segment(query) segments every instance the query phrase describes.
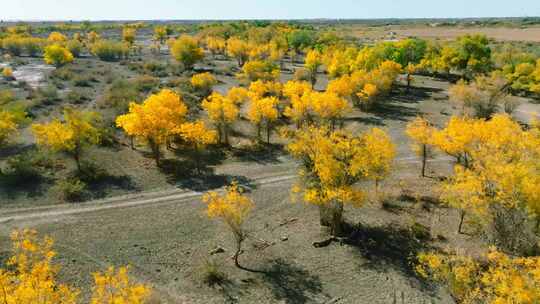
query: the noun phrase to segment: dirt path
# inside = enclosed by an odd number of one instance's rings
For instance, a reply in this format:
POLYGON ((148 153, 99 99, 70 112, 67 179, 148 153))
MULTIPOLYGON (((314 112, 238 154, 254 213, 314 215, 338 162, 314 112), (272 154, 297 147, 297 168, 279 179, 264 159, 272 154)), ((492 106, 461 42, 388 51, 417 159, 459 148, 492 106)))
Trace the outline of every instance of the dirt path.
MULTIPOLYGON (((77 205, 71 204, 67 204, 29 208, 0 210, 0 223, 10 223, 27 220, 42 218, 54 218, 58 216, 62 216, 93 212, 104 210, 134 207, 144 205, 157 204, 174 201, 182 201, 188 199, 202 196, 203 192, 180 189, 172 189, 159 191, 141 193, 110 198, 105 200, 93 201, 77 205)), ((261 186, 278 183, 295 179, 297 174, 287 174, 260 178, 254 178, 252 185, 261 186)), ((420 163, 420 160, 416 156, 397 158, 396 162, 403 164, 420 163)), ((448 162, 453 160, 447 156, 429 160, 427 162, 448 162)))

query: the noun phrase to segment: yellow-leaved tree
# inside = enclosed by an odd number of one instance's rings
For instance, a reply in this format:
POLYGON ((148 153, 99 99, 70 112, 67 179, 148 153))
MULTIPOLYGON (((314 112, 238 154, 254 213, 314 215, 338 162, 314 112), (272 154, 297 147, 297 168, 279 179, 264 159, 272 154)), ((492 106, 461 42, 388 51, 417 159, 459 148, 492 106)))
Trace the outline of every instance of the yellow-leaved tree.
POLYGON ((206 73, 202 73, 193 75, 190 81, 191 84, 194 89, 200 92, 203 97, 207 97, 211 92, 214 85, 217 84, 217 80, 211 73, 205 72, 206 73))
POLYGON ((64 65, 73 61, 74 57, 72 53, 66 48, 57 44, 53 44, 45 48, 44 55, 44 59, 47 64, 53 65, 57 67, 64 65))
POLYGON ((72 108, 65 108, 63 115, 63 121, 56 119, 46 124, 36 123, 32 125, 32 130, 38 146, 44 147, 56 152, 64 152, 71 156, 75 160, 78 170, 81 171, 81 163, 80 159, 85 148, 99 143, 101 139, 101 133, 99 126, 101 118, 99 114, 95 112, 80 111, 72 108))
MULTIPOLYGON (((49 237, 40 238, 35 230, 25 229, 11 233, 12 247, 12 255, 7 262, 8 269, 0 269, 0 284, 2 291, 0 295, 0 302, 6 304, 34 304, 38 303, 49 304, 74 304, 81 303, 79 299, 80 291, 66 284, 59 282, 57 278, 60 266, 53 264, 56 253, 53 249, 54 241, 49 237)), ((89 304, 145 304, 151 293, 151 288, 147 285, 136 283, 129 277, 127 267, 120 267, 117 272, 111 267, 104 273, 95 272, 93 292, 89 304)))
POLYGON ((236 249, 234 256, 235 265, 240 268, 242 268, 239 262, 239 258, 242 248, 242 242, 246 239, 247 235, 243 227, 243 225, 247 217, 254 206, 253 202, 249 197, 242 193, 242 190, 235 181, 229 186, 228 186, 224 195, 214 192, 206 193, 203 197, 203 202, 208 204, 207 211, 207 215, 211 218, 218 218, 223 220, 231 230, 235 239, 236 249))
POLYGON ((389 166, 390 159, 395 153, 393 145, 381 130, 373 130, 359 137, 342 130, 332 131, 326 127, 319 128, 309 127, 294 132, 287 147, 292 156, 302 161, 303 169, 298 173, 304 180, 303 185, 298 185, 293 188, 293 193, 301 194, 305 202, 319 206, 320 212, 320 220, 322 225, 330 226, 332 234, 338 236, 343 234, 343 215, 344 205, 361 206, 365 198, 365 193, 357 185, 358 181, 370 179, 379 180, 386 175, 386 170, 389 166))
POLYGON ((312 111, 310 94, 312 93, 312 89, 310 84, 306 82, 290 81, 284 84, 283 91, 283 95, 289 99, 289 104, 284 110, 283 114, 294 122, 295 122, 297 128, 301 128, 304 124, 309 122, 311 119, 311 109, 312 111))
POLYGON ((419 253, 416 271, 421 277, 428 278, 447 285, 453 297, 460 303, 476 303, 497 304, 501 303, 530 304, 540 302, 540 257, 515 257, 504 253, 492 247, 482 260, 465 255, 428 253, 419 253))
POLYGON ((305 67, 309 72, 309 76, 312 87, 316 84, 317 78, 317 73, 319 68, 322 64, 322 54, 317 50, 311 50, 307 52, 305 59, 305 67))
POLYGON ((308 94, 303 97, 308 99, 314 114, 319 119, 322 124, 326 124, 333 130, 340 125, 341 121, 344 117, 347 114, 353 109, 347 100, 333 93, 327 92, 318 92, 314 91, 308 94))
POLYGON ((243 67, 245 63, 249 57, 250 48, 249 44, 245 41, 236 37, 232 37, 227 40, 226 52, 227 50, 227 55, 231 57, 236 59, 239 67, 243 67))
POLYGON ((266 132, 267 143, 270 143, 270 137, 274 122, 278 120, 279 114, 278 108, 279 100, 275 97, 266 97, 264 98, 256 99, 252 99, 250 103, 248 108, 247 117, 251 123, 255 125, 257 132, 257 139, 261 141, 261 132, 264 128, 266 132))
POLYGON ((435 129, 431 126, 427 120, 421 117, 416 117, 414 120, 407 124, 406 133, 413 141, 412 147, 414 152, 421 157, 422 166, 421 167, 421 176, 424 177, 427 175, 425 174, 427 161, 433 154, 433 142, 434 138, 433 136, 435 129))
POLYGON ((231 126, 238 118, 240 110, 238 104, 233 99, 228 96, 224 96, 216 92, 214 92, 202 102, 202 107, 206 112, 210 120, 215 126, 218 132, 218 139, 220 143, 229 144, 229 131, 231 126))
POLYGON ((174 59, 183 64, 184 68, 187 70, 191 70, 196 63, 204 58, 204 53, 202 48, 200 48, 196 39, 188 35, 182 35, 177 39, 171 42, 171 53, 174 59))
POLYGON ((220 55, 224 55, 226 49, 227 43, 226 45, 226 40, 220 37, 208 36, 206 39, 206 44, 209 51, 215 56, 219 54, 220 55))
POLYGON ((129 113, 117 117, 116 121, 116 125, 124 130, 128 136, 134 137, 147 143, 150 147, 154 156, 157 165, 160 166, 161 146, 169 142, 169 141, 184 121, 188 110, 181 97, 176 93, 168 89, 164 89, 158 93, 150 96, 141 104, 130 103, 129 109, 129 113))
POLYGON ((476 119, 452 118, 445 129, 436 131, 434 135, 434 146, 456 157, 458 161, 454 168, 454 175, 442 184, 442 199, 450 205, 462 211, 462 217, 458 229, 461 233, 464 213, 471 214, 473 221, 493 232, 494 242, 508 250, 517 251, 525 250, 530 244, 526 244, 527 239, 528 223, 532 218, 538 220, 540 213, 540 197, 537 190, 540 186, 540 136, 536 129, 525 131, 506 114, 496 114, 491 120, 476 119))
POLYGON ((211 144, 215 144, 217 140, 217 132, 213 130, 209 130, 204 123, 205 122, 199 120, 195 122, 187 122, 180 125, 174 132, 178 134, 181 138, 183 142, 187 144, 195 152, 196 168, 198 174, 201 174, 201 153, 203 152, 204 148, 211 144))

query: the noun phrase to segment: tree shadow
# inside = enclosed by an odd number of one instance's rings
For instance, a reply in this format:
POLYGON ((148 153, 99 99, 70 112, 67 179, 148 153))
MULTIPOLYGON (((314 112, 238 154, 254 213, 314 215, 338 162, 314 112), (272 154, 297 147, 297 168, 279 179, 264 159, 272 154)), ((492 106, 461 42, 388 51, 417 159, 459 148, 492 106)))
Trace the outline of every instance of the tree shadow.
POLYGON ((346 242, 357 249, 362 256, 370 262, 366 265, 379 271, 385 271, 388 265, 399 271, 403 272, 409 277, 417 277, 414 268, 416 257, 420 252, 427 251, 434 248, 429 244, 429 237, 421 237, 409 229, 398 227, 392 224, 380 227, 374 226, 366 226, 359 224, 353 228, 353 230, 346 242))
POLYGON ((410 118, 418 116, 421 112, 417 109, 412 107, 405 106, 400 104, 399 98, 395 97, 391 97, 391 99, 386 102, 376 103, 368 112, 373 114, 377 116, 382 119, 386 119, 400 121, 408 121, 410 118))
POLYGON ((276 144, 272 144, 263 143, 239 148, 232 148, 232 152, 233 156, 241 161, 246 162, 254 162, 260 164, 272 164, 281 163, 280 156, 284 156, 286 154, 282 145, 276 144))
POLYGON ((130 176, 124 175, 112 175, 107 170, 92 162, 83 162, 81 170, 82 171, 71 173, 87 184, 87 189, 89 193, 90 199, 97 199, 105 197, 109 194, 111 190, 116 189, 130 191, 140 191, 141 189, 133 180, 130 176))
POLYGON ((347 117, 343 120, 346 122, 357 122, 365 125, 369 125, 383 127, 387 125, 384 123, 382 118, 370 116, 371 117, 361 116, 355 116, 353 117, 347 117))
POLYGON ((177 187, 189 189, 193 191, 206 191, 220 188, 229 185, 234 181, 238 182, 240 185, 249 189, 253 189, 256 187, 251 179, 244 176, 231 175, 227 174, 215 174, 213 167, 203 166, 197 166, 196 162, 190 159, 164 159, 161 163, 161 169, 167 176, 168 182, 177 186, 177 187))
POLYGON ((288 303, 301 304, 310 302, 314 302, 311 296, 319 294, 323 294, 323 287, 319 277, 310 273, 304 269, 280 258, 273 260, 270 267, 262 272, 262 278, 270 289, 276 301, 283 301, 280 303, 288 303))
POLYGON ((30 175, 7 174, 0 172, 0 197, 4 195, 9 199, 14 199, 23 195, 32 198, 43 196, 54 182, 51 178, 44 176, 38 173, 30 175))

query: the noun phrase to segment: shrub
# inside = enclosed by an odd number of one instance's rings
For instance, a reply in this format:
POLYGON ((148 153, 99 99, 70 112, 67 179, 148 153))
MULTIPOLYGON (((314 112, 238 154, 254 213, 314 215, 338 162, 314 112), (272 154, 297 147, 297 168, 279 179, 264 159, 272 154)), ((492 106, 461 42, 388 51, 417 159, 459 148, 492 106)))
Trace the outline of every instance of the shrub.
POLYGON ((21 38, 19 37, 8 37, 2 40, 2 48, 9 54, 13 56, 20 56, 22 52, 23 48, 23 42, 21 38))
POLYGON ((208 260, 204 262, 204 263, 201 270, 202 281, 209 286, 212 286, 220 284, 224 282, 227 278, 226 274, 220 270, 221 266, 214 261, 208 260))
POLYGON ((55 86, 51 85, 46 86, 48 87, 42 88, 38 88, 36 92, 37 96, 36 96, 38 101, 46 105, 50 105, 60 100, 59 99, 58 91, 55 86))
POLYGON ((203 49, 199 47, 197 42, 192 36, 184 35, 177 39, 173 41, 171 45, 171 53, 174 58, 183 65, 186 70, 191 70, 194 64, 204 58, 204 54, 203 49))
POLYGON ((13 74, 13 70, 9 67, 5 67, 4 69, 3 67, 2 74, 3 78, 7 80, 13 80, 14 78, 13 74))
POLYGON ((22 41, 22 46, 24 50, 29 56, 34 57, 41 53, 43 50, 44 42, 42 39, 33 37, 27 37, 29 38, 24 38, 22 41))
POLYGON ((191 81, 191 84, 194 89, 199 91, 204 96, 208 96, 212 90, 212 86, 213 86, 218 83, 216 79, 212 74, 208 73, 200 73, 202 74, 197 74, 192 77, 190 83, 191 81))
POLYGON ((73 82, 74 86, 79 87, 90 87, 92 86, 91 81, 94 80, 90 77, 85 75, 78 75, 74 77, 73 82))
POLYGON ((144 75, 137 77, 135 80, 135 86, 139 92, 142 92, 147 93, 157 88, 158 87, 160 82, 158 78, 153 77, 149 75, 144 75))
POLYGON ((58 199, 63 201, 74 202, 83 200, 84 193, 86 189, 86 184, 77 178, 67 178, 58 181, 51 190, 58 195, 58 199))
POLYGON ((93 183, 97 182, 101 180, 105 177, 107 176, 107 171, 98 165, 92 162, 87 161, 83 161, 82 163, 81 161, 81 168, 79 172, 78 170, 77 177, 84 183, 93 183))
POLYGON ((274 80, 278 78, 280 74, 279 67, 272 63, 267 61, 260 61, 256 60, 254 61, 247 61, 242 68, 242 73, 238 75, 239 78, 251 82, 259 80, 266 80, 264 81, 274 80))
POLYGON ((67 94, 66 99, 66 101, 73 104, 80 104, 84 102, 85 101, 89 100, 88 96, 81 91, 79 90, 72 90, 67 94))
POLYGON ((121 42, 117 42, 109 40, 100 40, 96 42, 91 46, 91 53, 96 56, 101 60, 106 61, 116 61, 127 57, 129 53, 129 47, 121 42))
POLYGON ((98 102, 98 106, 102 108, 112 108, 116 109, 117 113, 123 113, 127 111, 129 102, 135 101, 139 97, 139 93, 136 87, 130 82, 122 79, 114 80, 111 85, 106 88, 105 92, 102 97, 98 102))
POLYGON ((51 73, 51 77, 54 78, 56 78, 64 81, 68 81, 74 78, 75 76, 75 74, 67 67, 63 67, 56 69, 51 73))
POLYGON ((75 57, 80 57, 80 55, 82 51, 83 46, 81 42, 77 40, 74 39, 67 42, 66 47, 73 55, 75 57))
POLYGON ((16 100, 15 96, 13 92, 13 91, 6 89, 2 90, 0 90, 0 105, 4 105, 12 102, 16 100))
POLYGON ((59 45, 54 44, 45 48, 44 59, 46 63, 58 67, 73 61, 73 54, 67 49, 59 45))
POLYGON ((147 62, 143 64, 143 68, 145 72, 150 73, 155 76, 158 77, 166 77, 167 75, 166 69, 166 65, 162 64, 161 63, 152 61, 153 62, 147 62))
POLYGON ((41 177, 40 171, 38 170, 39 166, 39 162, 42 158, 38 154, 38 152, 26 152, 21 154, 8 158, 6 162, 6 167, 1 172, 5 181, 10 185, 19 186, 35 181, 41 177))

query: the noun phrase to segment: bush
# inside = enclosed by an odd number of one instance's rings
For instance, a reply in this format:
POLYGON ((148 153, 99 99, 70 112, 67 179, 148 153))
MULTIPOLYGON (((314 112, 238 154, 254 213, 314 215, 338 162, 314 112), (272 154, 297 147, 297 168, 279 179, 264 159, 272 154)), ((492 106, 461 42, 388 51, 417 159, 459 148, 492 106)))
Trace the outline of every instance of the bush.
POLYGON ((81 104, 89 100, 88 96, 81 91, 79 90, 74 90, 76 89, 72 90, 66 95, 66 101, 73 104, 81 104))
POLYGON ((19 186, 27 184, 40 179, 41 175, 39 168, 40 163, 43 159, 42 155, 39 154, 39 152, 26 152, 21 154, 8 158, 6 162, 6 166, 2 172, 3 177, 6 182, 10 185, 15 186, 19 186))
POLYGON ((72 62, 74 58, 72 53, 67 49, 59 45, 54 45, 49 46, 45 48, 44 59, 46 63, 58 67, 66 64, 72 62))
POLYGON ((153 75, 156 77, 166 77, 167 75, 166 69, 166 65, 161 63, 152 61, 153 62, 147 62, 143 64, 143 68, 145 72, 153 75))
POLYGON ((97 182, 101 180, 105 177, 107 176, 107 174, 106 170, 102 168, 98 165, 92 162, 87 161, 83 161, 82 163, 81 161, 81 167, 80 171, 78 171, 76 178, 79 178, 83 183, 87 183, 89 184, 97 182))
POLYGON ((90 50, 93 55, 104 61, 117 61, 128 57, 129 51, 129 47, 121 42, 117 42, 109 40, 99 40, 91 46, 90 50))
POLYGON ((208 96, 211 92, 212 88, 217 82, 216 78, 211 74, 209 73, 200 73, 202 74, 197 74, 192 77, 190 82, 193 88, 198 91, 204 96, 208 96))
POLYGON ((201 278, 203 282, 209 286, 212 286, 220 284, 227 280, 227 277, 225 273, 220 270, 221 266, 214 261, 208 260, 203 264, 201 271, 201 278))
POLYGON ((59 98, 58 91, 55 86, 51 85, 46 86, 48 87, 43 88, 39 87, 36 91, 37 96, 36 97, 39 102, 48 105, 54 104, 56 102, 60 100, 59 98))
POLYGON ((58 198, 63 201, 73 202, 80 201, 83 199, 86 188, 86 184, 77 178, 67 178, 58 181, 51 189, 53 192, 57 194, 58 198))
POLYGON ((192 36, 184 35, 177 39, 173 41, 171 45, 171 53, 174 58, 183 65, 186 70, 191 70, 194 64, 204 58, 204 54, 203 49, 199 47, 197 42, 192 36))
POLYGON ((2 75, 4 79, 9 80, 13 80, 14 78, 13 74, 13 70, 9 67, 4 67, 2 71, 2 75))
POLYGON ((73 82, 74 86, 79 87, 90 87, 92 86, 91 81, 94 80, 90 77, 85 75, 78 75, 74 77, 73 82))
POLYGON ((81 42, 77 40, 74 39, 67 42, 66 47, 73 55, 75 57, 80 57, 81 51, 82 53, 83 46, 81 42))
POLYGON ((135 101, 139 98, 139 93, 136 87, 130 82, 122 79, 114 80, 111 85, 107 87, 102 97, 98 102, 98 106, 101 108, 115 108, 118 114, 126 112, 128 108, 129 103, 135 101))
POLYGON ((144 75, 137 77, 135 80, 135 86, 139 92, 142 92, 147 93, 155 89, 159 86, 160 82, 161 81, 157 78, 153 77, 149 75, 144 75))
POLYGON ((23 40, 19 37, 8 37, 2 40, 2 48, 9 54, 13 56, 20 56, 22 52, 23 48, 23 40))
POLYGON ((22 46, 24 50, 29 56, 34 57, 40 54, 43 50, 44 42, 42 39, 33 37, 27 37, 29 38, 24 38, 22 41, 22 46))
POLYGON ((274 80, 278 78, 280 74, 280 70, 278 66, 270 62, 266 61, 260 61, 257 60, 253 61, 247 61, 242 68, 242 73, 238 75, 240 79, 246 80, 250 82, 261 80, 267 81, 274 80))
POLYGON ((56 68, 51 74, 51 77, 54 78, 59 79, 64 81, 68 81, 74 78, 75 76, 75 74, 67 67, 56 68))

